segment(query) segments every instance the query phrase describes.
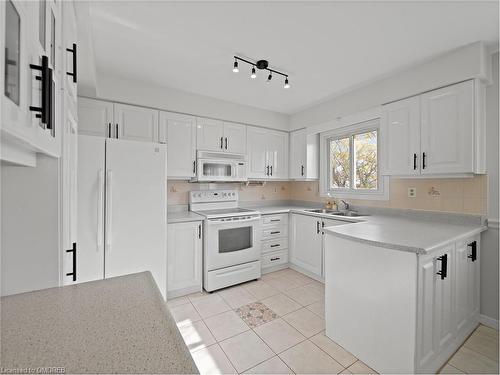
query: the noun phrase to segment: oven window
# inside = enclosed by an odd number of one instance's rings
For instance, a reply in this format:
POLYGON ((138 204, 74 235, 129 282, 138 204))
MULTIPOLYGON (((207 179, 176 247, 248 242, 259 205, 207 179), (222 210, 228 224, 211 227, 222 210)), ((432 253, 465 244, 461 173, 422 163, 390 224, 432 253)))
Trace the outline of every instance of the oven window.
POLYGON ((207 163, 203 163, 203 174, 204 176, 225 177, 229 177, 232 175, 231 172, 231 165, 229 164, 207 163))
POLYGON ((227 253, 247 249, 252 247, 252 225, 247 227, 242 227, 220 230, 218 231, 219 237, 219 253, 227 253))

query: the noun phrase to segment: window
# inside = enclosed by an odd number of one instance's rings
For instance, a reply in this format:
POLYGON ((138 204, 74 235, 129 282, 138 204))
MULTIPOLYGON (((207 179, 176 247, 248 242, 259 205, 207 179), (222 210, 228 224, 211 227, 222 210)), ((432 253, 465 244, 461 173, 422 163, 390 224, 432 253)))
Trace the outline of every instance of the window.
POLYGON ((321 195, 339 198, 382 199, 386 199, 383 180, 380 175, 379 160, 379 119, 369 121, 344 127, 340 129, 329 131, 321 135, 322 152, 321 175, 321 195))

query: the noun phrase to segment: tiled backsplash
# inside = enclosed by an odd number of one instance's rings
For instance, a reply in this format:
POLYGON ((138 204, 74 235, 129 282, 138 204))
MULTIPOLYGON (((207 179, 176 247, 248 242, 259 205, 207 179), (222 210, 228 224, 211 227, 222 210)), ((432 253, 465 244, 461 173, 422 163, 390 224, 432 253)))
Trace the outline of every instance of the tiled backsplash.
MULTIPOLYGON (((389 201, 346 199, 356 205, 384 207, 389 208, 416 209, 461 213, 480 214, 487 214, 487 175, 477 175, 471 178, 427 179, 400 179, 392 178, 390 184, 390 197, 389 201), (408 197, 408 191, 409 187, 416 188, 416 197, 412 198, 408 197)), ((319 197, 318 181, 312 182, 295 182, 291 184, 291 192, 290 199, 295 200, 318 202, 325 202, 327 198, 319 197)))
MULTIPOLYGON (((347 200, 357 205, 409 209, 417 209, 460 213, 487 214, 487 175, 478 175, 472 178, 426 179, 391 179, 390 188, 390 200, 386 201, 368 200, 347 200), (416 198, 408 198, 409 187, 416 188, 416 198)), ((247 186, 238 183, 224 184, 200 184, 168 180, 168 205, 188 204, 188 192, 192 190, 215 188, 238 189, 240 201, 279 200, 291 200, 316 202, 326 202, 327 199, 319 196, 318 181, 306 182, 268 182, 263 186, 247 186)))

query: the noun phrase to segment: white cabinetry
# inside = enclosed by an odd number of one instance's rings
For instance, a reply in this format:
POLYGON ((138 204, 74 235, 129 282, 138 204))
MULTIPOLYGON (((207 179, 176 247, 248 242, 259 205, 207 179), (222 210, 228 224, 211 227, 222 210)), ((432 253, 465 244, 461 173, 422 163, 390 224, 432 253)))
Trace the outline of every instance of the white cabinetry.
POLYGON ((195 176, 196 166, 196 119, 192 116, 168 112, 161 111, 160 116, 159 135, 160 143, 167 143, 167 172, 168 178, 191 178, 195 176))
POLYGON ((288 133, 255 127, 248 126, 247 131, 248 173, 249 179, 288 179, 288 146, 289 138, 288 133))
POLYGON ((477 80, 470 80, 428 92, 418 96, 388 104, 383 107, 382 126, 383 147, 386 152, 384 159, 385 168, 382 174, 407 176, 412 175, 445 175, 479 173, 484 173, 484 144, 485 140, 482 101, 484 89, 483 85, 477 80))
POLYGON ((288 263, 288 214, 275 214, 263 215, 261 221, 262 219, 262 273, 272 272, 286 267, 288 263))
POLYGON ((158 115, 159 111, 146 108, 114 103, 114 120, 117 133, 115 133, 116 138, 129 140, 149 142, 158 142, 158 115))
POLYGON ((244 154, 246 151, 246 127, 245 125, 205 118, 197 118, 197 150, 225 151, 235 153, 240 153, 244 154))
POLYGON ((321 279, 324 277, 324 245, 323 241, 324 233, 324 228, 331 226, 346 224, 348 222, 332 219, 327 219, 315 216, 300 214, 291 214, 291 221, 290 248, 290 262, 292 266, 296 266, 298 270, 306 273, 314 278, 321 279))
POLYGON ((188 222, 168 224, 168 242, 167 251, 168 255, 167 262, 168 268, 167 275, 168 279, 167 286, 167 298, 173 298, 202 290, 202 222, 197 220, 196 222, 188 222))
POLYGON ((290 164, 289 168, 290 172, 290 178, 296 180, 319 179, 319 134, 307 134, 306 129, 302 129, 290 133, 290 164))
POLYGON ((79 131, 80 134, 139 141, 150 142, 158 142, 158 115, 159 111, 147 108, 135 106, 114 103, 100 100, 84 98, 79 98, 78 103, 79 131))

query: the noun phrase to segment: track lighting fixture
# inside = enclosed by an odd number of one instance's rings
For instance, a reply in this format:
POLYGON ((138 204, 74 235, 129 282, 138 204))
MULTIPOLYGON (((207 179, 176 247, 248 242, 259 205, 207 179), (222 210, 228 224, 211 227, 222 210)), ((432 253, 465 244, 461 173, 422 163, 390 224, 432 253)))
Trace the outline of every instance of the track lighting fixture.
POLYGON ((233 72, 237 73, 239 72, 238 63, 239 61, 243 62, 252 66, 250 78, 254 79, 257 77, 256 68, 260 70, 267 70, 269 73, 266 83, 270 84, 272 79, 273 73, 275 73, 284 77, 285 77, 284 88, 286 89, 290 88, 289 80, 288 78, 288 74, 269 68, 269 64, 267 60, 259 60, 255 62, 250 61, 246 59, 236 56, 234 56, 233 72))

